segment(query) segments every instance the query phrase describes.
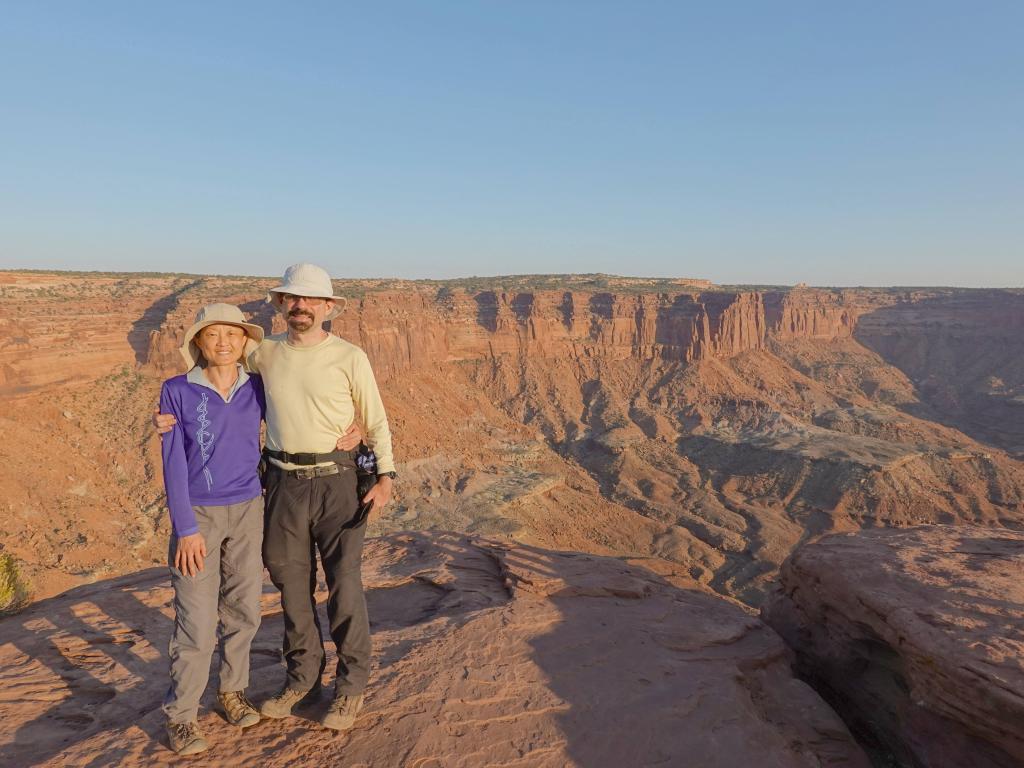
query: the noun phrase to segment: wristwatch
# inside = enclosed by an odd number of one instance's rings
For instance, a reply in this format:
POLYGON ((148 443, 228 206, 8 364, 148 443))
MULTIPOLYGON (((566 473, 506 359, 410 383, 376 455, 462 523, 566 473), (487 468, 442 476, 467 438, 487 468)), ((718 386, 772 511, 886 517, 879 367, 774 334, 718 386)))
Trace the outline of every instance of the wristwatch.
POLYGON ((376 477, 388 477, 394 481, 397 477, 397 472, 393 471, 378 473, 376 477))

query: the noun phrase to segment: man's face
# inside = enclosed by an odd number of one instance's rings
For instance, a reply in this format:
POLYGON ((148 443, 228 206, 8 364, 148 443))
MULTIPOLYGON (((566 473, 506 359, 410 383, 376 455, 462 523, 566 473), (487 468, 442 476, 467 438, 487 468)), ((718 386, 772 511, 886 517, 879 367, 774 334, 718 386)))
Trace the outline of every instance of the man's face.
POLYGON ((196 345, 206 361, 210 364, 217 365, 230 365, 236 363, 241 359, 247 337, 245 330, 239 326, 218 323, 207 326, 201 330, 194 338, 196 345))
POLYGON ((278 295, 279 306, 290 328, 299 332, 303 332, 313 328, 320 328, 334 306, 334 300, 318 297, 304 297, 285 293, 278 295))

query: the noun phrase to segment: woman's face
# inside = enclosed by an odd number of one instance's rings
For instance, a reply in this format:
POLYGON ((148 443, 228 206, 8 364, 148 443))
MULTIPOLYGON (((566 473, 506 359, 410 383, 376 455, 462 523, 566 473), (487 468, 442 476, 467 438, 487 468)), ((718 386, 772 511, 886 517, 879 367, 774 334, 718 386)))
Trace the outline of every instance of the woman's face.
POLYGON ((246 333, 241 327, 228 324, 212 324, 202 329, 194 338, 196 345, 208 363, 216 366, 236 364, 241 358, 247 337, 246 333))

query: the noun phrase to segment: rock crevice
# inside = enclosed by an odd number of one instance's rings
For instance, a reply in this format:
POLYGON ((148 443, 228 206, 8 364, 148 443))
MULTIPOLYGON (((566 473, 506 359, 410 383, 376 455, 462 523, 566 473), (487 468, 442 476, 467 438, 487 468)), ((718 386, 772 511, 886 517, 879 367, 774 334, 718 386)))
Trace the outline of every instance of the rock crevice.
POLYGON ((1024 765, 1024 542, 1024 533, 971 526, 931 526, 902 530, 881 530, 830 536, 798 549, 783 565, 779 588, 762 609, 765 620, 794 648, 797 670, 822 690, 853 728, 903 764, 931 768, 1009 768, 1024 765))

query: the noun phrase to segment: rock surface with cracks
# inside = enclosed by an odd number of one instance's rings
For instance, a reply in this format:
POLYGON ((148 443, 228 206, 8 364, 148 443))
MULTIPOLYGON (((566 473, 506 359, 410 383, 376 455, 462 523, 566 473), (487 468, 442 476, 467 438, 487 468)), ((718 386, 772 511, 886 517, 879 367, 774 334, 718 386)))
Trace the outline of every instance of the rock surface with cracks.
POLYGON ((764 617, 796 650, 798 669, 832 700, 847 720, 902 764, 931 768, 1018 768, 1024 764, 1024 534, 1011 530, 970 526, 931 526, 902 530, 878 530, 827 537, 799 549, 783 566, 779 591, 765 604, 764 617))
MULTIPOLYGON (((440 767, 515 766, 836 766, 867 768, 868 761, 835 713, 808 687, 791 675, 779 637, 745 609, 699 588, 674 585, 647 570, 614 558, 552 551, 448 534, 395 534, 368 541, 363 569, 375 639, 374 667, 366 704, 352 732, 336 736, 314 722, 327 706, 327 698, 300 707, 292 719, 263 722, 242 734, 212 712, 213 679, 199 721, 211 742, 208 764, 279 766, 327 765, 440 767)), ((171 626, 171 593, 165 569, 154 569, 82 587, 38 603, 20 615, 0 621, 0 751, 6 764, 80 766, 177 764, 163 740, 160 701, 167 685, 165 650, 171 626)), ((273 692, 284 676, 278 649, 283 626, 276 592, 268 586, 263 597, 264 622, 253 648, 252 697, 258 701, 273 692)))

